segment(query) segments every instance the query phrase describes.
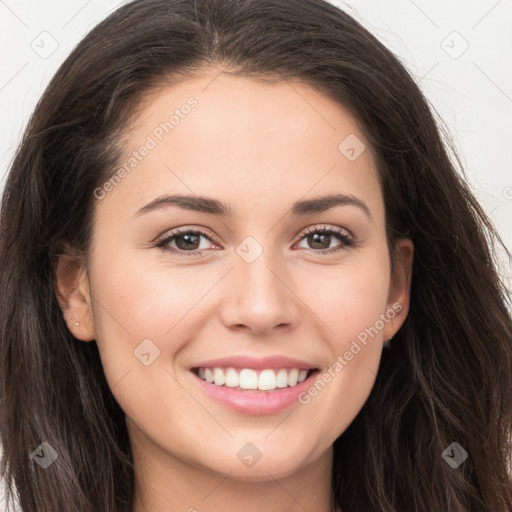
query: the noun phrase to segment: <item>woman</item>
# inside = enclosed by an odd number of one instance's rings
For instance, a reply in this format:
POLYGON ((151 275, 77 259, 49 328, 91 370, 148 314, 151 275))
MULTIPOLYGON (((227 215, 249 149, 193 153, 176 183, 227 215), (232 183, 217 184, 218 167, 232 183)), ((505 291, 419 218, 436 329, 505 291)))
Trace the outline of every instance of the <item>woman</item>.
POLYGON ((450 159, 425 98, 398 60, 351 17, 322 0, 137 0, 122 7, 88 34, 58 71, 35 110, 9 174, 2 202, 0 244, 2 407, 0 432, 4 447, 2 472, 24 511, 282 511, 504 511, 512 509, 510 461, 512 414, 512 321, 496 269, 495 248, 501 240, 450 159))

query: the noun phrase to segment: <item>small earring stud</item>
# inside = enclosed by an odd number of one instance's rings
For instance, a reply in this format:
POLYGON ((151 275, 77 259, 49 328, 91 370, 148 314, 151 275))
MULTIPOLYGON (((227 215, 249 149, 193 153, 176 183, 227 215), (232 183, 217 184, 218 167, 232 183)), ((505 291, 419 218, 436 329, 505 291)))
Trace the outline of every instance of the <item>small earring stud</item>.
POLYGON ((75 322, 73 325, 75 326, 79 326, 80 324, 75 322))

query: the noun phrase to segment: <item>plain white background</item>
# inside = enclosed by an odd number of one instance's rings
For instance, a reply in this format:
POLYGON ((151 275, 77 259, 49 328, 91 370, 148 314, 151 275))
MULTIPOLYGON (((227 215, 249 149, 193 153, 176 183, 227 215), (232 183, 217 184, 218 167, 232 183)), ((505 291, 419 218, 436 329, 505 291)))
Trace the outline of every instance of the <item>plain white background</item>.
MULTIPOLYGON (((496 225, 508 249, 512 251, 512 68, 510 57, 512 46, 512 0, 482 0, 471 2, 464 0, 349 0, 345 2, 332 1, 354 16, 398 56, 416 78, 417 82, 448 127, 458 149, 473 190, 496 225)), ((10 163, 30 115, 44 89, 59 66, 87 32, 123 2, 118 0, 46 0, 42 2, 23 0, 0 0, 0 109, 2 121, 0 129, 0 191, 10 163)), ((502 258, 505 284, 511 288, 511 265, 502 258)))

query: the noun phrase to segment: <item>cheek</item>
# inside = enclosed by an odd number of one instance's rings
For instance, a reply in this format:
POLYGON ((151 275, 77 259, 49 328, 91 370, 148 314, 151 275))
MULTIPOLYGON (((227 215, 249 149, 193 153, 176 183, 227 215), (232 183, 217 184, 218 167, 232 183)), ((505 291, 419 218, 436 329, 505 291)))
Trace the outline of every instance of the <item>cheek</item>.
MULTIPOLYGON (((200 329, 202 321, 207 321, 204 311, 204 296, 218 280, 216 272, 225 273, 224 269, 213 270, 198 266, 165 266, 165 262, 149 265, 132 255, 131 259, 117 256, 115 266, 97 265, 92 282, 92 288, 96 337, 105 373, 109 384, 114 385, 130 371, 130 379, 142 369, 147 370, 175 364, 174 357, 200 329), (140 359, 141 354, 148 354, 145 358, 153 362, 146 367, 140 359)), ((153 371, 140 374, 141 379, 152 379, 153 371)))
MULTIPOLYGON (((389 293, 390 279, 386 248, 382 250, 369 251, 360 258, 347 258, 345 263, 335 266, 318 269, 314 272, 303 270, 297 273, 297 293, 311 309, 323 326, 322 330, 326 335, 333 350, 338 354, 345 351, 352 340, 357 338, 360 333, 364 333, 367 328, 374 326, 386 309, 386 305, 389 293)), ((382 324, 378 323, 378 330, 382 331, 382 324)))
POLYGON ((152 425, 169 425, 186 421, 198 409, 185 390, 173 377, 176 373, 173 368, 174 358, 195 330, 191 328, 194 306, 205 292, 206 282, 191 269, 165 269, 154 267, 149 269, 138 262, 118 258, 115 267, 96 273, 93 291, 95 298, 95 324, 97 331, 97 341, 105 375, 112 392, 127 417, 139 424, 144 424, 144 418, 151 418, 152 425), (172 396, 172 403, 179 403, 180 407, 165 408, 172 396))
POLYGON ((375 251, 368 260, 361 258, 355 263, 337 267, 335 278, 331 274, 330 279, 313 279, 313 275, 304 283, 303 294, 310 290, 306 303, 314 305, 315 312, 322 321, 321 331, 330 348, 331 358, 327 368, 323 369, 317 379, 301 398, 301 402, 307 407, 311 407, 325 437, 334 441, 351 423, 363 406, 372 389, 380 362, 382 347, 384 321, 382 315, 386 318, 386 306, 389 290, 390 279, 386 248, 375 251))
MULTIPOLYGON (((153 338, 157 340, 164 338, 183 317, 192 310, 194 306, 211 286, 209 277, 212 273, 199 270, 199 266, 166 267, 161 263, 154 264, 150 267, 145 265, 145 261, 134 257, 132 261, 119 259, 117 265, 108 272, 108 276, 99 276, 96 293, 108 307, 110 315, 106 315, 106 307, 100 313, 109 326, 124 333, 124 338, 129 333, 136 338, 153 338)), ((108 334, 103 333, 106 339, 108 334)))

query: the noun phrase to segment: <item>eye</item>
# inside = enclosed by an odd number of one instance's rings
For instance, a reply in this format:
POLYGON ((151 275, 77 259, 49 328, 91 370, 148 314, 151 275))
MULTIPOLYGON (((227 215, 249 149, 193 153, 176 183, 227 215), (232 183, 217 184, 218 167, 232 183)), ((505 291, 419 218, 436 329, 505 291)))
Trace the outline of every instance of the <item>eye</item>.
POLYGON ((202 250, 208 249, 208 244, 201 246, 201 238, 205 238, 211 242, 211 238, 204 231, 197 229, 177 229, 158 241, 157 241, 155 245, 160 248, 171 253, 181 255, 196 255, 200 254, 202 250), (171 246, 175 243, 175 247, 171 246))
MULTIPOLYGON (((201 251, 208 249, 213 242, 209 234, 199 229, 187 229, 179 228, 157 241, 155 246, 172 254, 192 256, 201 255, 201 251), (211 243, 201 244, 201 238, 208 240, 211 243)), ((338 228, 324 226, 308 228, 299 240, 299 243, 304 241, 312 246, 305 249, 308 249, 321 254, 327 254, 339 251, 356 245, 356 241, 348 231, 338 228), (333 247, 330 245, 336 238, 341 242, 333 247)))
POLYGON ((311 244, 311 247, 305 247, 321 254, 327 254, 339 251, 345 248, 355 246, 355 241, 352 235, 347 231, 340 228, 336 228, 327 226, 323 226, 322 228, 316 227, 309 228, 300 239, 299 242, 305 241, 307 244, 311 244), (333 247, 330 245, 336 237, 341 243, 333 247))

